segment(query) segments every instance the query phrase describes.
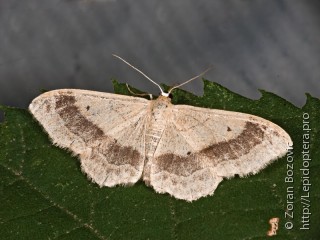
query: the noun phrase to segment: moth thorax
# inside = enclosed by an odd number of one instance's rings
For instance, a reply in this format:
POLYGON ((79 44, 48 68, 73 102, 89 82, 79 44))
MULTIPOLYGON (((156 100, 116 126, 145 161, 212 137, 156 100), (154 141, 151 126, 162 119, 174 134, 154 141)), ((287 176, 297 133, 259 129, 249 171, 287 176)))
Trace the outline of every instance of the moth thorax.
MULTIPOLYGON (((154 108, 151 114, 151 118, 149 123, 149 127, 147 128, 146 137, 146 152, 148 157, 152 157, 156 149, 161 138, 163 132, 165 128, 165 120, 163 114, 163 110, 159 109, 161 108, 155 107, 157 108, 154 108)), ((162 108, 162 105, 158 106, 162 108)))

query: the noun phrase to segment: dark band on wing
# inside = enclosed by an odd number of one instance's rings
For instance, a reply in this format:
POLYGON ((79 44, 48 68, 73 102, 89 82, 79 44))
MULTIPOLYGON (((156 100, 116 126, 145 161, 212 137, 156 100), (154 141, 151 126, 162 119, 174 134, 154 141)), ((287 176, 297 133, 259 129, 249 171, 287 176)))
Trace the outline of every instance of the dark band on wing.
POLYGON ((76 101, 75 97, 71 95, 58 95, 54 98, 56 98, 56 104, 55 108, 57 112, 64 122, 66 127, 74 134, 82 138, 85 143, 91 140, 98 139, 105 136, 102 130, 97 126, 84 117, 81 113, 78 107, 75 105, 76 101))
POLYGON ((118 166, 129 164, 134 167, 138 170, 142 160, 143 160, 142 155, 136 150, 132 147, 126 146, 122 146, 118 144, 113 142, 106 147, 98 148, 93 149, 92 156, 92 158, 97 159, 106 158, 108 159, 108 163, 118 166))
POLYGON ((113 164, 118 166, 126 164, 129 164, 137 168, 141 163, 142 156, 138 151, 131 147, 126 146, 122 146, 118 144, 116 140, 109 137, 104 134, 103 130, 83 116, 78 107, 75 105, 76 101, 75 97, 72 95, 55 95, 56 103, 55 109, 63 121, 68 130, 82 139, 86 143, 93 141, 99 141, 103 146, 94 148, 91 157, 95 159, 107 159, 108 163, 113 164), (103 145, 104 142, 108 143, 107 145, 103 145), (100 157, 96 156, 100 154, 100 157))
POLYGON ((239 158, 241 156, 248 154, 251 150, 253 148, 258 145, 263 141, 264 137, 264 132, 261 128, 262 126, 258 124, 250 122, 246 122, 244 129, 237 137, 228 141, 225 141, 214 144, 196 153, 194 153, 188 156, 181 156, 170 153, 162 155, 156 158, 158 169, 155 171, 167 171, 174 174, 180 175, 187 176, 194 172, 198 170, 203 169, 203 163, 199 161, 199 157, 204 156, 210 159, 213 165, 217 164, 225 159, 232 160, 239 158))

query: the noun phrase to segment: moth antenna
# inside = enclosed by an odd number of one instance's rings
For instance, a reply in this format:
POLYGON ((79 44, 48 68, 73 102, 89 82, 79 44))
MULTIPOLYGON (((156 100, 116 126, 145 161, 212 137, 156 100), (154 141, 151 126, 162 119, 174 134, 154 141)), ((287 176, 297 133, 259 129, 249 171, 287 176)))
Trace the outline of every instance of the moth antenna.
POLYGON ((115 54, 111 54, 115 57, 119 59, 135 70, 141 74, 146 78, 153 83, 158 86, 161 92, 161 95, 165 96, 169 96, 169 94, 164 92, 159 84, 154 81, 144 73, 140 70, 132 65, 128 62, 119 56, 115 54))
POLYGON ((134 93, 131 89, 127 83, 126 82, 126 86, 128 90, 132 95, 139 96, 149 96, 150 100, 154 99, 153 98, 152 94, 144 93, 139 94, 141 93, 134 93))
POLYGON ((168 93, 169 95, 172 91, 172 90, 182 86, 202 76, 214 67, 212 66, 211 66, 204 71, 198 75, 184 82, 169 89, 168 93))

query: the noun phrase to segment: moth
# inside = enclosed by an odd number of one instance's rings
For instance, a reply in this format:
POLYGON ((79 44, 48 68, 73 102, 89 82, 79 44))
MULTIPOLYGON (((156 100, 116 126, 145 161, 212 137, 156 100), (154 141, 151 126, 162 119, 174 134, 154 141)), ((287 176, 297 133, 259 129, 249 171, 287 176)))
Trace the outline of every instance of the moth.
POLYGON ((241 177, 257 173, 269 164, 285 154, 292 143, 289 135, 277 125, 263 118, 245 113, 203 108, 185 105, 173 105, 170 100, 169 95, 174 89, 195 79, 200 75, 172 88, 166 94, 160 86, 139 70, 121 58, 116 56, 142 74, 160 88, 161 96, 154 100, 148 100, 144 98, 92 91, 73 89, 60 89, 47 92, 34 99, 30 105, 29 109, 37 121, 42 125, 54 144, 62 148, 66 148, 79 157, 82 171, 87 174, 88 178, 100 186, 113 187, 117 185, 132 185, 141 179, 159 193, 168 193, 178 199, 193 201, 205 196, 212 195, 220 182, 225 178, 231 178, 237 174, 241 177))

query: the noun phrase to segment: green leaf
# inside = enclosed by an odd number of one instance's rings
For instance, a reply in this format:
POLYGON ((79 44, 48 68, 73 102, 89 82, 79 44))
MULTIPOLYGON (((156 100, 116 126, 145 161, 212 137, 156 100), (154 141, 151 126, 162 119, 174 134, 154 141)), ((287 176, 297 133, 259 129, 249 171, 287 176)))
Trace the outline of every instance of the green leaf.
MULTIPOLYGON (((247 178, 235 178, 222 181, 213 196, 203 198, 191 203, 175 199, 166 194, 158 194, 140 182, 131 187, 100 188, 95 184, 90 182, 81 171, 79 160, 68 152, 51 145, 47 135, 33 118, 27 110, 1 106, 6 121, 0 124, 0 239, 265 239, 270 226, 268 222, 271 217, 280 217, 279 229, 274 239, 319 239, 320 211, 319 203, 320 193, 319 179, 320 165, 320 100, 308 95, 306 104, 302 109, 298 108, 281 98, 271 93, 261 91, 262 97, 258 100, 251 100, 234 93, 220 85, 204 80, 204 95, 200 97, 181 90, 174 90, 173 103, 243 112, 261 116, 279 125, 289 133, 294 142, 293 165, 294 183, 286 183, 285 178, 291 166, 285 157, 272 164, 258 174, 247 178), (303 130, 303 113, 309 113, 310 156, 308 180, 311 184, 309 191, 305 192, 301 180, 306 177, 301 170, 303 162, 303 135, 308 132, 303 130), (307 209, 312 213, 308 217, 310 230, 300 230, 303 213, 307 209), (294 186, 294 197, 293 204, 287 203, 287 190, 288 186, 294 186), (310 208, 303 208, 301 197, 309 192, 310 208), (288 206, 293 206, 293 220, 285 215, 288 206), (293 229, 289 230, 284 227, 288 221, 293 222, 293 229)), ((127 87, 114 81, 115 93, 128 94, 127 87)), ((131 87, 133 92, 139 91, 131 87)))

